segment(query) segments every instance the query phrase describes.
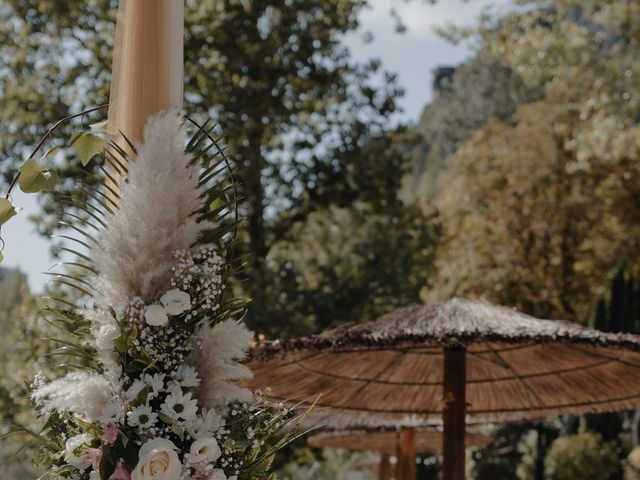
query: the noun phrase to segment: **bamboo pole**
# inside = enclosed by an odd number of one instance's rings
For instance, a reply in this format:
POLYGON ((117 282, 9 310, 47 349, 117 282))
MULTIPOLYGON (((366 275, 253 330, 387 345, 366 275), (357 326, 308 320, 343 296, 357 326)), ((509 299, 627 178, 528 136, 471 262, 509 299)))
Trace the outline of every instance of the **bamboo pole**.
POLYGON ((443 412, 443 480, 465 480, 465 448, 466 408, 466 351, 464 347, 449 347, 444 349, 443 412))
POLYGON ((411 428, 402 428, 399 435, 397 459, 396 470, 396 480, 415 480, 416 470, 416 465, 415 461, 416 455, 416 451, 415 430, 411 428))
POLYGON ((391 469, 390 458, 389 454, 384 454, 384 452, 381 456, 379 470, 379 480, 391 480, 391 469))

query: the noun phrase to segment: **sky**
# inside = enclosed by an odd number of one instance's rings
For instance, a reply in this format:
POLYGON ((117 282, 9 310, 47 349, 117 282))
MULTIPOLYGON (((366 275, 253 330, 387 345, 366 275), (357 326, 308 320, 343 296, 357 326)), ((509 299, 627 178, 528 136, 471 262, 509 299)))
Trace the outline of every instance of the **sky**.
MULTIPOLYGON (((431 96, 432 71, 438 66, 454 66, 464 61, 473 53, 469 44, 453 46, 437 35, 433 29, 452 23, 460 26, 472 24, 484 8, 490 7, 496 12, 504 11, 511 4, 511 0, 440 0, 435 6, 424 0, 403 1, 399 0, 370 0, 371 7, 362 13, 360 31, 350 36, 345 40, 355 58, 363 61, 372 57, 380 58, 384 69, 398 74, 399 83, 405 90, 405 97, 400 101, 403 111, 401 119, 410 122, 417 121, 425 105, 429 103, 431 96), (404 34, 395 33, 395 20, 391 18, 390 11, 394 6, 407 29, 404 34), (374 39, 370 44, 363 42, 364 32, 372 32, 374 39)), ((49 242, 37 234, 28 219, 29 215, 35 214, 38 208, 36 196, 16 192, 13 197, 14 206, 22 207, 22 211, 2 228, 2 235, 6 243, 3 266, 20 268, 27 275, 31 289, 36 292, 41 291, 48 278, 41 273, 52 267, 54 261, 49 254, 49 242)))

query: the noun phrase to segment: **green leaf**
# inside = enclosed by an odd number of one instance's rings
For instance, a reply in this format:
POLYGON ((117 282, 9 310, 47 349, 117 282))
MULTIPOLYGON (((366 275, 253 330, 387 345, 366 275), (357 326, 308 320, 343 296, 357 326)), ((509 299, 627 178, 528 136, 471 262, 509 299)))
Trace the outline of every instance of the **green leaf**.
POLYGON ((217 197, 211 202, 209 206, 209 210, 213 212, 226 205, 227 203, 221 197, 217 197))
POLYGON ((0 253, 0 262, 1 264, 4 259, 4 257, 1 251, 0 253))
POLYGON ((158 415, 158 416, 165 424, 169 425, 173 425, 174 421, 171 417, 163 413, 159 412, 158 415))
POLYGON ((149 386, 145 386, 136 396, 132 401, 131 404, 134 406, 144 405, 147 403, 147 399, 150 392, 150 388, 149 386))
POLYGON ((8 199, 0 198, 0 225, 2 225, 14 216, 15 216, 17 212, 15 208, 8 199))
POLYGON ((71 146, 77 154, 83 166, 86 166, 92 159, 103 151, 106 145, 105 139, 99 136, 85 132, 77 132, 72 138, 70 144, 71 146))
POLYGON ((100 461, 99 468, 100 480, 108 480, 111 476, 115 470, 117 466, 117 458, 115 458, 113 450, 110 445, 102 445, 102 456, 100 461))
POLYGON ((126 353, 128 350, 128 337, 126 333, 125 332, 121 332, 121 334, 113 339, 114 348, 119 352, 122 353, 126 353))
POLYGON ((55 156, 61 149, 57 146, 55 146, 51 148, 46 152, 44 154, 41 158, 42 159, 44 159, 55 156))
POLYGON ((36 193, 45 190, 52 190, 56 182, 55 177, 51 171, 47 170, 41 170, 37 163, 33 158, 29 158, 19 169, 20 173, 19 182, 19 186, 22 191, 26 193, 36 193))

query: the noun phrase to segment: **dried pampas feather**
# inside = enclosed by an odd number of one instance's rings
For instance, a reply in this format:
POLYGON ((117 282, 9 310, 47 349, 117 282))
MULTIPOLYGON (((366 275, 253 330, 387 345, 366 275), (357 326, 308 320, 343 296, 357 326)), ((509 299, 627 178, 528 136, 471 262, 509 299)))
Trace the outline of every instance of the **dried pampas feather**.
POLYGON ((138 149, 138 158, 130 164, 127 182, 122 182, 120 190, 121 197, 119 209, 108 219, 108 226, 94 252, 95 263, 100 274, 99 288, 107 304, 118 305, 137 295, 149 303, 169 287, 175 251, 190 248, 197 240, 199 235, 206 227, 205 223, 198 223, 193 213, 203 205, 196 166, 190 165, 191 159, 185 151, 185 134, 183 122, 176 110, 149 118, 144 131, 144 144, 138 149))
POLYGON ((115 398, 115 390, 107 378, 101 375, 87 372, 70 372, 65 377, 38 386, 33 390, 31 397, 34 402, 39 405, 44 413, 55 411, 69 411, 86 421, 95 422, 106 405, 115 398))
POLYGON ((201 333, 202 344, 192 357, 191 362, 197 369, 201 382, 194 395, 208 408, 218 408, 227 406, 231 402, 236 401, 249 402, 252 398, 251 392, 247 389, 240 387, 237 382, 243 380, 252 378, 251 369, 240 363, 246 355, 249 344, 253 339, 253 335, 244 325, 228 319, 212 329, 206 328, 201 333))

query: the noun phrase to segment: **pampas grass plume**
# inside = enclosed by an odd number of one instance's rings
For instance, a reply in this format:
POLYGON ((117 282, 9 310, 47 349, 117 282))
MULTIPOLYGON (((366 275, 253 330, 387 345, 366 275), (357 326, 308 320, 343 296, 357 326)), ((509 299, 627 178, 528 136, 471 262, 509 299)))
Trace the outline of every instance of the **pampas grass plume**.
POLYGON ((184 125, 176 110, 148 118, 144 133, 144 143, 138 150, 138 158, 130 163, 127 181, 121 184, 119 208, 111 217, 94 256, 100 274, 99 286, 107 304, 118 305, 137 295, 149 304, 168 289, 174 262, 173 253, 177 250, 191 248, 206 225, 198 222, 192 214, 202 206, 196 166, 190 165, 191 158, 185 151, 185 136, 184 125))

